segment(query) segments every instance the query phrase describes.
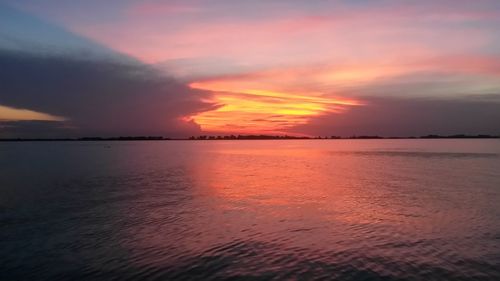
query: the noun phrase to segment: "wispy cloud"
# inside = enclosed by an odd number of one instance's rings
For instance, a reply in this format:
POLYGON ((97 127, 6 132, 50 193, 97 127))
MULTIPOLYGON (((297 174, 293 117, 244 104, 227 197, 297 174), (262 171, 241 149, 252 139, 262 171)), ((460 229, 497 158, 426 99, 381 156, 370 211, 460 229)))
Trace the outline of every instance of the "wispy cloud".
POLYGON ((490 95, 487 100, 476 96, 458 99, 448 98, 435 98, 369 97, 364 98, 371 106, 353 108, 343 114, 327 114, 311 118, 307 124, 298 125, 286 130, 290 133, 299 133, 308 135, 331 136, 376 135, 389 137, 394 136, 419 136, 431 134, 445 135, 464 134, 491 134, 496 135, 500 134, 500 124, 495 120, 500 120, 500 93, 490 95))
POLYGON ((16 108, 9 107, 0 105, 0 122, 4 121, 11 121, 9 122, 16 121, 59 121, 59 122, 68 120, 66 118, 45 113, 35 111, 26 109, 16 108))

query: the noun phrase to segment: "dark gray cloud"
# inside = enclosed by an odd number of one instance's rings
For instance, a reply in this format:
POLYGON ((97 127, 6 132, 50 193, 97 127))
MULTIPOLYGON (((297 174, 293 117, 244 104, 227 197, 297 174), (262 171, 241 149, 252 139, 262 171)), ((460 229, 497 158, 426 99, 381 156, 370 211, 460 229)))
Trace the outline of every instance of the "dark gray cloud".
POLYGON ((55 48, 45 46, 42 38, 33 39, 32 51, 28 47, 33 33, 14 33, 5 28, 1 29, 0 52, 0 105, 28 109, 64 117, 69 120, 63 124, 56 122, 14 122, 4 123, 0 129, 0 136, 25 135, 33 131, 33 137, 38 137, 41 131, 64 135, 157 135, 180 136, 198 133, 201 129, 194 122, 186 121, 183 117, 207 110, 213 109, 215 105, 204 101, 210 99, 210 93, 192 89, 170 77, 166 77, 161 71, 99 45, 54 26, 46 24, 10 8, 9 19, 4 22, 11 25, 11 30, 19 31, 27 24, 30 31, 34 24, 43 25, 43 30, 49 33, 52 38, 57 37, 61 43, 66 37, 72 45, 66 46, 62 43, 55 48), (47 130, 36 130, 36 125, 47 130))
POLYGON ((5 138, 56 138, 71 137, 77 135, 77 132, 75 132, 74 128, 68 127, 65 122, 43 121, 16 121, 14 122, 0 122, 0 137, 5 138))
POLYGON ((313 135, 338 135, 342 136, 363 135, 398 136, 418 136, 430 134, 450 135, 457 134, 493 134, 500 135, 500 94, 457 99, 413 98, 381 97, 364 97, 367 105, 354 107, 343 113, 325 115, 311 119, 309 123, 289 129, 292 132, 298 132, 313 135))
POLYGON ((68 118, 71 125, 79 129, 72 131, 84 134, 122 134, 164 134, 183 135, 195 133, 200 129, 194 123, 183 121, 179 118, 214 108, 212 104, 203 102, 201 98, 209 98, 208 93, 191 89, 184 85, 162 75, 149 66, 122 62, 46 55, 42 56, 16 52, 2 51, 0 57, 0 104, 16 107, 26 108, 68 118))

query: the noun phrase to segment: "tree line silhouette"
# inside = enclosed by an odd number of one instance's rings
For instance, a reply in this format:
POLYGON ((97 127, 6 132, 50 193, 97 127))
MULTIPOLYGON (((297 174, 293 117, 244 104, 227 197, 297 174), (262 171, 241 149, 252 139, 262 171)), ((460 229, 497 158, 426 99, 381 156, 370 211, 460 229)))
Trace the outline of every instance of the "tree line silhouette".
POLYGON ((415 137, 414 136, 406 137, 385 137, 374 135, 355 135, 347 137, 337 136, 319 136, 315 137, 280 135, 208 135, 192 136, 188 138, 171 138, 160 136, 130 136, 108 137, 93 137, 71 138, 0 138, 0 141, 155 141, 178 140, 289 140, 300 139, 304 140, 321 139, 491 139, 500 138, 500 135, 487 135, 483 134, 475 135, 458 134, 454 135, 427 135, 415 137))

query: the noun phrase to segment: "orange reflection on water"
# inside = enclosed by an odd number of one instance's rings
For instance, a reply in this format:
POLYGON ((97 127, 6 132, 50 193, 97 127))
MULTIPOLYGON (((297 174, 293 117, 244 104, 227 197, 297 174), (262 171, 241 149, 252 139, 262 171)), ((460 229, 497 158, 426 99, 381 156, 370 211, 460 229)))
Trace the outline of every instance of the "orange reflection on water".
MULTIPOLYGON (((269 258, 265 264, 271 266, 282 259, 281 267, 295 263, 282 257, 293 256, 297 261, 323 259, 332 264, 341 262, 351 266, 358 259, 376 268, 381 264, 372 258, 389 257, 391 269, 394 262, 410 257, 420 264, 439 263, 436 256, 447 258, 450 251, 456 251, 453 244, 442 243, 451 239, 461 243, 469 243, 463 257, 483 253, 489 242, 477 248, 476 252, 469 250, 478 241, 485 241, 482 235, 475 241, 471 239, 479 228, 496 224, 496 213, 483 210, 496 210, 497 202, 489 194, 498 182, 494 180, 481 183, 471 194, 471 185, 485 179, 484 173, 498 174, 498 144, 491 142, 496 152, 486 151, 472 141, 463 145, 450 140, 295 140, 243 141, 203 141, 159 143, 143 147, 144 158, 140 159, 142 169, 139 188, 131 189, 140 193, 135 209, 137 217, 124 237, 133 239, 127 247, 143 254, 135 263, 144 266, 166 266, 194 259, 204 262, 220 258, 245 262, 269 258), (465 238, 457 238, 457 233, 465 238)), ((133 215, 130 206, 126 204, 126 215, 133 215)))
POLYGON ((383 172, 370 165, 370 161, 361 157, 352 157, 348 153, 306 149, 298 149, 292 146, 288 147, 286 142, 276 143, 276 147, 258 148, 253 147, 256 143, 249 142, 249 146, 242 149, 228 148, 217 150, 216 156, 203 168, 202 181, 214 192, 214 196, 221 199, 219 203, 221 208, 230 210, 244 208, 250 208, 263 216, 273 220, 281 219, 302 220, 308 217, 305 221, 342 221, 350 223, 376 223, 383 220, 391 221, 393 213, 388 204, 391 199, 385 194, 389 191, 372 187, 384 183, 383 172))

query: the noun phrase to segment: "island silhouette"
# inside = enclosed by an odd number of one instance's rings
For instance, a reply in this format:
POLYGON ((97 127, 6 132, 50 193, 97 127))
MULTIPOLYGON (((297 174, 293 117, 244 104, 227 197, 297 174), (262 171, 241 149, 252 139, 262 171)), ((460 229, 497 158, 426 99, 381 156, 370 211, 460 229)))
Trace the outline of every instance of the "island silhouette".
POLYGON ((188 138, 173 138, 161 136, 129 136, 107 137, 92 137, 70 138, 0 138, 0 142, 31 141, 164 141, 175 140, 198 141, 227 140, 300 140, 335 139, 339 140, 360 139, 496 139, 500 138, 500 135, 487 135, 483 134, 473 135, 460 134, 452 135, 432 135, 416 136, 392 136, 388 137, 375 135, 355 135, 347 137, 337 136, 318 136, 314 137, 302 136, 278 135, 206 135, 192 136, 188 138))

